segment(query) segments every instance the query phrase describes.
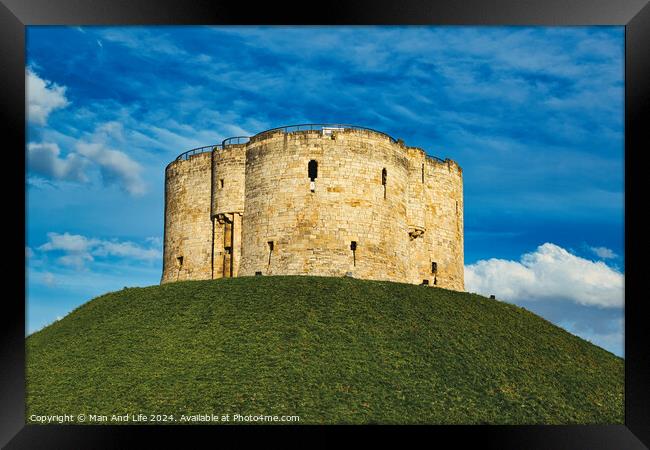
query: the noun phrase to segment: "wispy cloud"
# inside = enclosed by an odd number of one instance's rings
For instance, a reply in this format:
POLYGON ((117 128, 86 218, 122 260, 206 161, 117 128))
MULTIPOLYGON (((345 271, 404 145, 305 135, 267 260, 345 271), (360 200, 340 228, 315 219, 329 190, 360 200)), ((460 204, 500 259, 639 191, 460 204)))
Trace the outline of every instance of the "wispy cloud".
POLYGON ((101 174, 103 182, 107 185, 115 184, 131 195, 143 195, 146 191, 146 184, 142 178, 142 166, 122 151, 110 147, 115 140, 113 134, 121 134, 121 125, 114 123, 100 124, 96 130, 77 141, 74 147, 74 151, 69 152, 65 158, 60 156, 61 151, 57 143, 28 143, 28 166, 31 172, 54 180, 71 181, 86 183, 90 180, 88 173, 92 168, 98 168, 101 174))
POLYGON ((612 250, 606 247, 589 247, 590 250, 599 257, 603 259, 612 259, 617 257, 618 255, 612 250))
POLYGON ((113 184, 117 184, 127 192, 133 195, 143 195, 146 191, 146 186, 141 176, 142 167, 123 152, 108 147, 104 144, 100 142, 79 142, 76 147, 77 152, 95 163, 99 166, 102 176, 103 181, 108 185, 113 184))
POLYGON ((139 51, 148 55, 162 54, 174 56, 182 56, 187 54, 186 51, 174 43, 172 39, 169 39, 166 33, 157 31, 152 31, 140 27, 136 28, 109 28, 99 32, 105 41, 107 41, 123 45, 130 49, 139 51))
POLYGON ((162 255, 160 247, 145 247, 130 241, 105 240, 66 233, 61 234, 54 232, 50 232, 46 243, 38 247, 38 250, 45 252, 53 252, 57 251, 64 254, 57 259, 61 264, 79 269, 84 268, 86 263, 94 261, 96 257, 112 257, 143 261, 155 261, 160 259, 162 255))

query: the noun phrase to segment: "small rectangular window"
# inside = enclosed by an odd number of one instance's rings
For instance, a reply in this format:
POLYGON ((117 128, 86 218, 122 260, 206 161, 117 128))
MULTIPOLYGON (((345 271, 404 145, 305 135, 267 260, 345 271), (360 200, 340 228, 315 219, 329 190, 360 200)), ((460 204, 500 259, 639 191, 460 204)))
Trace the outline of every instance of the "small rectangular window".
POLYGON ((274 241, 268 241, 268 246, 270 251, 273 251, 274 249, 274 241))
POLYGON ((183 264, 183 256, 179 256, 178 258, 177 256, 177 261, 179 266, 182 266, 183 264))
POLYGON ((315 181, 318 175, 318 164, 316 160, 310 160, 308 164, 308 176, 310 179, 310 181, 315 181))
POLYGON ((429 281, 428 279, 424 279, 423 281, 422 279, 422 285, 426 285, 427 286, 429 285, 429 281))
POLYGON ((219 180, 220 188, 222 188, 224 187, 224 179, 221 179, 219 180))
POLYGON ((433 274, 437 273, 437 262, 432 262, 431 265, 431 273, 433 274))
POLYGON ((255 274, 255 276, 262 276, 262 272, 260 271, 256 271, 255 274))

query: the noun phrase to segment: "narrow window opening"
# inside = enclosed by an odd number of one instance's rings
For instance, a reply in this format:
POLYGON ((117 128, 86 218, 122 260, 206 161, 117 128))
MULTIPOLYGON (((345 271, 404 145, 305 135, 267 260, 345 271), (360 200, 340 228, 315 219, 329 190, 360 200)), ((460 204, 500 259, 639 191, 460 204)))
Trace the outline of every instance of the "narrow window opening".
POLYGON ((268 265, 272 264, 271 263, 271 259, 272 253, 274 249, 274 242, 272 241, 268 241, 267 243, 269 248, 269 252, 268 265))
POLYGON ((424 164, 422 164, 421 169, 421 182, 424 183, 425 173, 425 168, 424 164))
POLYGON ((384 200, 386 197, 386 193, 387 175, 387 171, 384 167, 382 170, 382 183, 384 191, 384 200))
POLYGON ((433 285, 437 285, 437 278, 438 277, 434 276, 433 283, 433 285))
POLYGON ((310 160, 308 164, 308 176, 312 182, 317 178, 318 167, 318 164, 316 160, 310 160))
POLYGON ((183 269, 183 256, 178 256, 177 259, 178 267, 176 279, 178 282, 180 275, 180 274, 183 269))
POLYGON ((432 262, 431 265, 431 272, 432 274, 436 274, 437 272, 437 262, 432 262))
POLYGON ((351 241, 350 248, 352 250, 353 254, 353 266, 356 267, 356 256, 357 242, 355 241, 351 241))
POLYGON ((224 186, 224 179, 220 179, 219 182, 220 189, 221 188, 225 187, 224 186))
POLYGON ((310 180, 310 190, 312 193, 315 192, 315 180, 317 177, 318 168, 318 164, 316 160, 310 160, 308 164, 308 176, 310 180))

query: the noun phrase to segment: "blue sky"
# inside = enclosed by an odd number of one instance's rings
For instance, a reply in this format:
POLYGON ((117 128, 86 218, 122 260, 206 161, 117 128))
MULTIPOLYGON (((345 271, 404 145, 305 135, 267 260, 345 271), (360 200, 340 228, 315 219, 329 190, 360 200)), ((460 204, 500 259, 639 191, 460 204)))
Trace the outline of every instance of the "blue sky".
POLYGON ((160 282, 163 226, 164 167, 180 153, 190 148, 217 143, 229 136, 250 135, 277 126, 304 123, 349 123, 378 129, 439 157, 456 159, 464 169, 466 289, 516 303, 619 355, 623 355, 624 251, 624 27, 28 27, 27 32, 27 228, 27 333, 38 330, 95 296, 127 286, 149 286, 160 282))

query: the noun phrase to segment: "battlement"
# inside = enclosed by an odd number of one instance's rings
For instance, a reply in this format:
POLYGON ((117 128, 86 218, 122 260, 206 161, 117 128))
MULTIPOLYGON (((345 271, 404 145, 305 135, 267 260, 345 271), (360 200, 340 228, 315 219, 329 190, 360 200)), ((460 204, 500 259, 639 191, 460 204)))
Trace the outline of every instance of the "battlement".
POLYGON ((303 124, 270 129, 249 137, 226 138, 221 144, 203 147, 182 153, 166 169, 164 260, 162 282, 190 279, 210 279, 235 276, 303 274, 333 276, 351 275, 359 278, 389 280, 463 290, 463 219, 462 170, 455 161, 430 156, 421 148, 411 147, 385 133, 364 127, 336 124, 303 124))

